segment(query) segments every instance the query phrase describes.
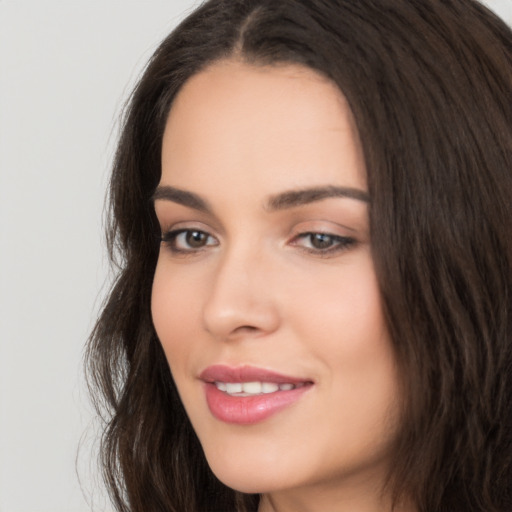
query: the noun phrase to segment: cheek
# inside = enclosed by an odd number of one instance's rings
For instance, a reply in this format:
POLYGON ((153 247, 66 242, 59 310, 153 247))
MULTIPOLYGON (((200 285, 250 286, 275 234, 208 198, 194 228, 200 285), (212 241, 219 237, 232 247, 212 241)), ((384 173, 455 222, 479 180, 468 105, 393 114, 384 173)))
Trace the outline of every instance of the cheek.
POLYGON ((210 418, 201 389, 192 378, 199 362, 214 360, 219 341, 210 338, 203 330, 201 311, 213 283, 205 272, 195 276, 184 268, 167 268, 164 261, 159 261, 155 275, 152 299, 153 320, 185 407, 200 439, 212 468, 225 483, 241 489, 248 485, 260 485, 262 489, 271 489, 273 485, 293 485, 309 479, 341 474, 385 458, 398 428, 396 372, 393 353, 382 312, 380 297, 371 259, 362 253, 335 269, 326 265, 294 271, 291 265, 280 268, 279 279, 269 280, 271 304, 279 311, 280 327, 268 341, 258 340, 262 344, 267 343, 261 357, 262 363, 271 358, 292 367, 307 368, 317 380, 317 389, 301 406, 254 429, 255 435, 248 432, 234 437, 230 428, 218 424, 210 418), (238 456, 241 452, 247 455, 242 461, 238 456))
POLYGON ((372 359, 372 355, 377 347, 386 350, 390 349, 380 295, 371 259, 369 257, 360 259, 352 265, 338 271, 316 276, 316 280, 305 290, 297 290, 288 297, 288 303, 293 312, 296 326, 300 325, 306 339, 310 339, 313 349, 324 352, 332 360, 344 360, 347 354, 352 354, 356 357, 372 359))
POLYGON ((180 371, 182 363, 186 363, 191 355, 192 342, 195 338, 192 330, 199 325, 198 309, 200 301, 198 299, 198 289, 189 283, 184 283, 183 278, 179 272, 171 272, 160 259, 155 272, 152 291, 151 307, 153 323, 159 339, 162 345, 173 374, 180 371), (187 344, 181 341, 187 339, 187 344))
POLYGON ((394 351, 383 314, 381 299, 371 260, 367 259, 350 267, 350 272, 340 273, 340 280, 327 279, 311 289, 306 302, 295 297, 295 334, 307 346, 308 352, 322 363, 324 379, 321 384, 328 390, 328 398, 331 403, 343 404, 343 410, 332 409, 330 414, 338 417, 332 420, 333 424, 343 424, 354 429, 354 434, 373 424, 378 425, 387 412, 395 408, 398 397, 398 382, 394 351))

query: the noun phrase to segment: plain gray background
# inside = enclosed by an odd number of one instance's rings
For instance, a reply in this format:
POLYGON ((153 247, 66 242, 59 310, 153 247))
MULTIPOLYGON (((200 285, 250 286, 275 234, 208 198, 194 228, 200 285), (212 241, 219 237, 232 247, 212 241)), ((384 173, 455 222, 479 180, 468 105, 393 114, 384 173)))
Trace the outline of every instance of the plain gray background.
MULTIPOLYGON (((83 347, 102 297, 101 290, 108 274, 102 235, 102 212, 109 165, 117 134, 116 118, 131 88, 155 46, 198 1, 190 0, 113 1, 69 0, 0 0, 0 512, 80 512, 111 509, 102 491, 94 458, 95 431, 82 372, 83 347), (82 491, 75 469, 81 476, 82 491)), ((512 0, 488 0, 488 4, 511 23, 512 19, 512 0)))

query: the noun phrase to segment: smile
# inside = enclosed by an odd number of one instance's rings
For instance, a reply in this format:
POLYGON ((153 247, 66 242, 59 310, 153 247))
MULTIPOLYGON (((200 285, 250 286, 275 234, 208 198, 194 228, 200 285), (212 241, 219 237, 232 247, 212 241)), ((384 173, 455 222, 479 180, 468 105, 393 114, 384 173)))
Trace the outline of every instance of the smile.
POLYGON ((264 394, 274 393, 278 391, 288 391, 306 385, 306 383, 293 384, 289 383, 278 384, 273 382, 260 382, 256 381, 254 382, 235 382, 231 383, 221 382, 214 382, 217 389, 231 396, 254 396, 264 394))
POLYGON ((207 404, 211 413, 216 419, 226 423, 241 425, 249 425, 261 422, 299 401, 306 391, 310 389, 314 383, 310 380, 286 376, 260 368, 245 366, 236 368, 222 365, 209 366, 199 377, 204 383, 204 390, 207 404))

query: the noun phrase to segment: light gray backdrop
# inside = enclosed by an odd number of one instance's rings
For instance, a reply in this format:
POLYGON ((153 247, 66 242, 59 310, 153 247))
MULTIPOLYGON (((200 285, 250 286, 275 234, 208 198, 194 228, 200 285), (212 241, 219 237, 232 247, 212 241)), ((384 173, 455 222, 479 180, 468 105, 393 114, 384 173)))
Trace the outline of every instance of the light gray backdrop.
MULTIPOLYGON (((95 482, 94 429, 83 435, 92 419, 82 375, 83 345, 93 324, 107 272, 101 226, 104 193, 116 134, 116 116, 134 81, 156 45, 197 1, 193 0, 72 0, 0 0, 0 512, 85 512, 91 510, 110 510, 99 482, 95 482), (82 479, 83 494, 75 470, 77 465, 82 479), (76 465, 77 450, 80 441, 82 448, 76 465)), ((488 0, 488 5, 512 22, 512 0, 488 0)))

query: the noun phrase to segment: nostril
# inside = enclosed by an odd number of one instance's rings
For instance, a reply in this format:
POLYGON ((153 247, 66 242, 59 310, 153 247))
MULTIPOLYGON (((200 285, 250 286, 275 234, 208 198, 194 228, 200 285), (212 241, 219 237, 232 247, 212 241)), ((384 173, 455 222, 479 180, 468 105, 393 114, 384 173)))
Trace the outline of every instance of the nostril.
POLYGON ((260 330, 256 327, 248 325, 244 325, 237 328, 232 332, 237 333, 252 333, 257 331, 260 330))

